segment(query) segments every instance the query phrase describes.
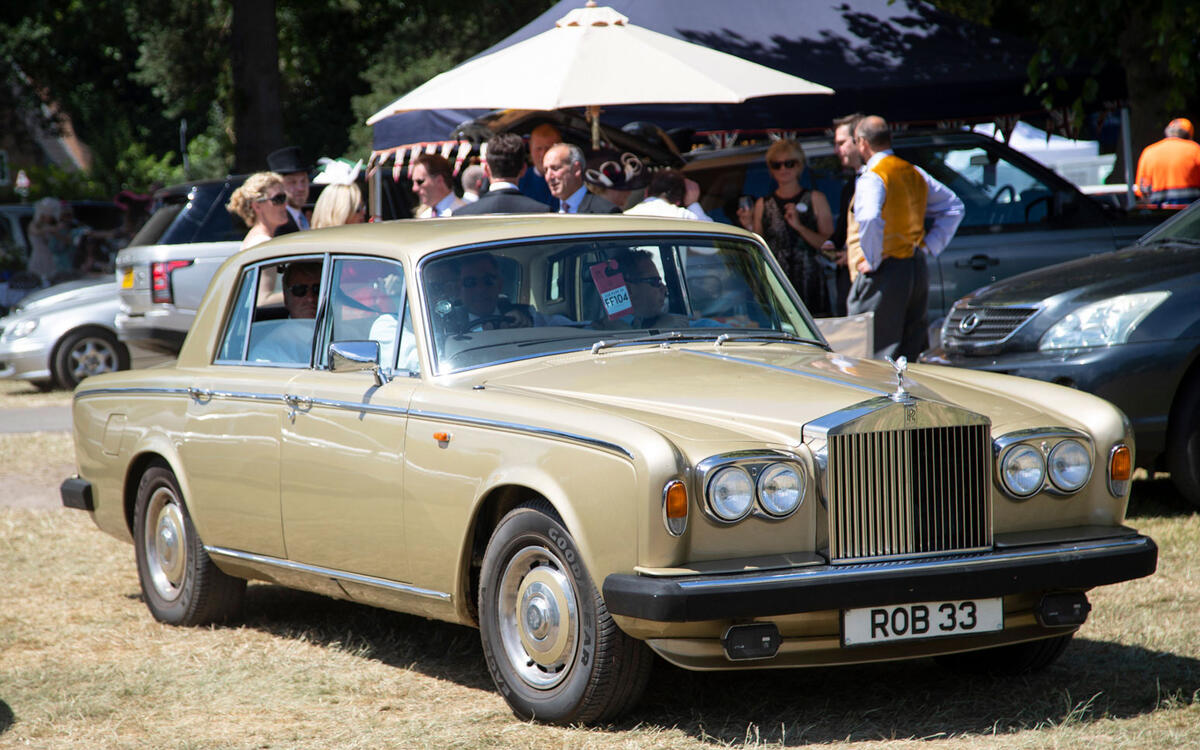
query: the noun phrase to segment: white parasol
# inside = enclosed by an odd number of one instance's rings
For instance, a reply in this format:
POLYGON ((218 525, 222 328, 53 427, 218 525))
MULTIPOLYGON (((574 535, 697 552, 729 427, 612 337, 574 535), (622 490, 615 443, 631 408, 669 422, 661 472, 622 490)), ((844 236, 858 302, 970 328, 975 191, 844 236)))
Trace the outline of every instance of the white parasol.
POLYGON ((367 121, 369 125, 399 112, 426 109, 512 109, 549 110, 587 106, 595 140, 600 106, 648 103, 736 103, 764 95, 831 94, 833 89, 740 58, 630 24, 628 18, 610 7, 597 7, 590 0, 587 7, 573 10, 557 22, 555 28, 442 73, 380 110, 367 121))

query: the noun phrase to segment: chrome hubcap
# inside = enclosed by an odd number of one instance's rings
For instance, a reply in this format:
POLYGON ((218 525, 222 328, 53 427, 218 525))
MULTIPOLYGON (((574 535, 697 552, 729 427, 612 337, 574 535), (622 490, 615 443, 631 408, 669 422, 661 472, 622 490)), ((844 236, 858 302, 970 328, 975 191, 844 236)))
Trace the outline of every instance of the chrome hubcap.
POLYGON ((88 338, 81 341, 69 352, 70 371, 76 380, 81 380, 92 375, 115 371, 117 367, 117 358, 116 353, 107 343, 100 339, 88 338))
POLYGON ((578 609, 577 594, 569 575, 561 566, 561 562, 544 548, 531 546, 520 550, 508 563, 500 580, 498 608, 501 640, 505 653, 516 672, 528 685, 540 689, 551 689, 566 677, 575 658, 578 641, 578 609))
POLYGON ((149 502, 145 530, 145 548, 148 571, 155 590, 165 599, 174 601, 179 595, 187 571, 187 541, 182 511, 173 492, 167 488, 158 488, 153 494, 149 502))

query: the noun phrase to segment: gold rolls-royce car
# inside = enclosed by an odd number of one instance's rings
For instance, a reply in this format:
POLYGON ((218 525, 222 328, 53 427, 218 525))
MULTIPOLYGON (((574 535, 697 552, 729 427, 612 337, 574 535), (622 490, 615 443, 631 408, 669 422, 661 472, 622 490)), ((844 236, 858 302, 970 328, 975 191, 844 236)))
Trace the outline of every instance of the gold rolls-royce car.
POLYGON ((77 473, 61 486, 64 505, 88 511, 101 529, 133 544, 144 600, 155 618, 184 626, 234 618, 250 578, 480 628, 488 669, 517 716, 561 723, 608 721, 638 701, 655 654, 687 669, 708 670, 844 664, 932 656, 958 671, 1019 672, 1042 668, 1057 658, 1090 612, 1087 589, 1152 574, 1158 553, 1152 540, 1124 525, 1133 449, 1128 421, 1108 402, 1066 387, 982 372, 849 358, 831 351, 761 240, 737 228, 677 220, 574 216, 503 217, 394 222, 294 233, 234 255, 217 271, 175 366, 89 377, 74 392, 77 473))

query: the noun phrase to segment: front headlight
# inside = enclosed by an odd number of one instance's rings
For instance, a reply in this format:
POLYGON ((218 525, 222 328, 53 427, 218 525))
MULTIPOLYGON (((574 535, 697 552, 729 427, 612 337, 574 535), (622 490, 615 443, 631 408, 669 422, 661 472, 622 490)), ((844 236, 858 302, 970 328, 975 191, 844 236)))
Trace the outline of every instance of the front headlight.
POLYGON ((804 490, 804 483, 798 471, 787 464, 777 463, 768 467, 759 475, 757 484, 759 499, 764 511, 773 517, 784 517, 794 512, 803 500, 804 490))
POLYGON ((39 322, 37 318, 26 318, 18 321, 10 326, 6 326, 4 332, 4 338, 12 340, 27 336, 33 332, 37 327, 39 322))
POLYGON ((710 480, 706 494, 711 509, 716 516, 725 522, 736 522, 749 514, 753 505, 754 497, 754 484, 749 475, 744 469, 735 466, 724 468, 716 472, 710 480))
POLYGON ((1002 482, 1011 494, 1018 497, 1028 497, 1040 489, 1045 479, 1045 463, 1041 452, 1032 446, 1023 444, 1018 444, 1009 449, 1002 458, 1000 470, 1002 482))
POLYGON ((1080 489, 1087 481, 1091 473, 1092 466, 1090 453, 1082 444, 1074 440, 1064 440, 1056 445, 1049 453, 1047 470, 1051 481, 1057 488, 1065 492, 1074 492, 1080 489))
POLYGON ((1117 296, 1086 305, 1065 316, 1044 333, 1039 343, 1039 350, 1044 351, 1048 350, 1111 346, 1125 343, 1138 324, 1153 310, 1170 296, 1169 291, 1155 291, 1117 296))

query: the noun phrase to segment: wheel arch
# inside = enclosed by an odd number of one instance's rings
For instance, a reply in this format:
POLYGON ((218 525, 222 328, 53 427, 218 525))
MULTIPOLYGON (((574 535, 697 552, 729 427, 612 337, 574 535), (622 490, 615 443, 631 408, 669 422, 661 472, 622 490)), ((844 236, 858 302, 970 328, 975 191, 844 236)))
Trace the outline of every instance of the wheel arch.
POLYGON ((1165 469, 1170 459, 1169 454, 1173 438, 1182 418, 1185 404, 1193 394, 1200 391, 1200 347, 1192 351, 1188 356, 1189 361, 1178 380, 1175 392, 1172 398, 1167 422, 1164 449, 1154 462, 1155 468, 1165 469))
POLYGON ((176 463, 169 458, 166 451, 153 448, 148 448, 137 453, 131 460, 126 469, 122 494, 122 511, 127 530, 133 535, 135 509, 139 484, 143 475, 153 466, 160 466, 167 469, 173 473, 183 495, 181 499, 185 506, 189 506, 190 493, 183 474, 178 470, 176 463))
POLYGON ((545 493, 525 484, 504 484, 492 488, 482 496, 469 525, 460 562, 458 601, 462 602, 460 613, 465 622, 478 626, 478 593, 480 573, 486 548, 496 528, 504 517, 515 508, 527 503, 540 501, 548 505, 558 521, 571 530, 571 526, 564 521, 558 506, 547 497, 545 493))

